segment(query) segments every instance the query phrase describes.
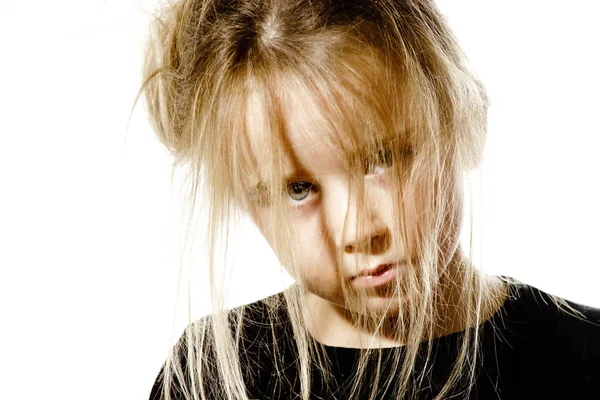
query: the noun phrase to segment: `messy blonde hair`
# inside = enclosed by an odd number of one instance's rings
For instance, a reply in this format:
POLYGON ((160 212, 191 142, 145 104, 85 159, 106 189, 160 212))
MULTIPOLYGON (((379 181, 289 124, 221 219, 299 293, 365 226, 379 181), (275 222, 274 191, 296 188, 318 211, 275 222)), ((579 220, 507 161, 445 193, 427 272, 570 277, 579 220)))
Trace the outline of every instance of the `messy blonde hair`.
MULTIPOLYGON (((160 141, 172 152, 177 166, 187 167, 191 206, 202 186, 209 203, 208 249, 215 310, 213 316, 191 324, 165 364, 163 380, 164 400, 172 399, 175 385, 183 399, 248 399, 239 352, 244 337, 245 306, 226 312, 216 276, 221 266, 216 251, 231 222, 256 207, 265 207, 282 222, 289 216, 281 195, 285 192, 283 160, 291 151, 286 140, 285 110, 291 92, 316 105, 328 134, 324 143, 343 157, 352 176, 359 176, 365 157, 390 149, 395 160, 392 173, 398 183, 395 198, 397 206, 398 248, 404 248, 407 236, 404 214, 419 207, 402 196, 407 187, 418 187, 419 200, 428 212, 419 222, 418 265, 412 265, 397 286, 402 312, 393 317, 397 335, 404 341, 403 356, 395 357, 394 376, 376 378, 367 389, 363 385, 368 360, 375 358, 378 369, 382 360, 377 351, 362 351, 351 399, 366 389, 372 399, 384 388, 389 398, 415 397, 428 383, 432 340, 448 309, 441 306, 451 288, 459 288, 460 317, 465 327, 455 365, 434 397, 438 400, 460 392, 467 398, 477 363, 479 325, 490 288, 471 264, 471 257, 454 257, 452 268, 439 268, 444 241, 449 220, 445 210, 459 203, 460 176, 479 162, 485 140, 487 105, 485 90, 467 67, 464 55, 444 19, 431 0, 182 0, 165 5, 154 22, 145 60, 143 88, 151 120, 160 141), (250 124, 260 124, 268 134, 262 154, 248 152, 250 124), (248 98, 259 102, 261 115, 249 115, 248 98), (245 184, 255 178, 257 166, 261 166, 260 184, 250 188, 245 184)), ((274 223, 264 231, 281 263, 299 283, 267 303, 269 325, 278 326, 283 306, 292 328, 299 368, 300 398, 310 398, 311 366, 316 363, 323 372, 329 368, 322 345, 312 340, 306 329, 306 307, 294 239, 294 226, 274 223)), ((378 335, 387 316, 368 314, 358 297, 349 295, 351 288, 346 288, 348 308, 356 311, 357 324, 378 335)), ((360 179, 352 179, 359 205, 365 189, 360 179)), ((275 344, 271 350, 276 372, 278 348, 275 344)), ((358 217, 356 233, 365 223, 358 217)))

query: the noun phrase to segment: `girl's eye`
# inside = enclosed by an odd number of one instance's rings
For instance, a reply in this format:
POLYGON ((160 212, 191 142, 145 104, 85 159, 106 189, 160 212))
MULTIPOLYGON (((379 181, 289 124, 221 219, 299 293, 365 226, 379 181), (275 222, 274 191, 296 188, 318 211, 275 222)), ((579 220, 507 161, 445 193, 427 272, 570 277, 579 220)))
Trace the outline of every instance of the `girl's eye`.
POLYGON ((383 172, 384 169, 391 168, 394 164, 394 160, 393 153, 391 149, 382 149, 377 152, 374 156, 370 157, 365 160, 365 173, 368 175, 377 174, 383 172))
MULTIPOLYGON (((382 173, 386 169, 393 167, 394 163, 394 155, 391 149, 381 149, 374 155, 370 157, 365 160, 365 174, 370 175, 374 175, 382 173)), ((399 155, 404 158, 412 156, 412 149, 409 147, 404 147, 399 150, 399 155)))
POLYGON ((310 194, 310 192, 316 190, 316 188, 313 183, 309 182, 297 181, 296 182, 292 182, 287 186, 287 190, 290 197, 292 199, 295 201, 301 201, 306 199, 310 194))

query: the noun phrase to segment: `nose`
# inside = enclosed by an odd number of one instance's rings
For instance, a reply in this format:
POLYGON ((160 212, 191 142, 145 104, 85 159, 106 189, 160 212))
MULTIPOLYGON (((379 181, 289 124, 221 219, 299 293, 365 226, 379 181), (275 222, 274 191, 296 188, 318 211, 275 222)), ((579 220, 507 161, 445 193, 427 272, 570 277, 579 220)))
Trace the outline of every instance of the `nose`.
POLYGON ((337 199, 332 206, 332 212, 339 215, 335 224, 338 228, 337 241, 339 246, 343 247, 344 253, 349 254, 355 254, 359 253, 368 254, 381 254, 387 251, 391 244, 391 231, 383 219, 380 213, 380 207, 376 199, 372 199, 365 195, 364 201, 358 203, 356 193, 351 194, 346 185, 343 188, 338 186, 337 194, 337 199), (346 195, 340 196, 344 191, 346 195), (347 203, 347 208, 342 205, 347 203))
POLYGON ((362 235, 355 236, 353 240, 348 240, 344 245, 344 252, 350 254, 356 253, 375 254, 382 254, 389 248, 391 239, 388 230, 380 229, 382 230, 374 230, 371 232, 366 232, 362 235))

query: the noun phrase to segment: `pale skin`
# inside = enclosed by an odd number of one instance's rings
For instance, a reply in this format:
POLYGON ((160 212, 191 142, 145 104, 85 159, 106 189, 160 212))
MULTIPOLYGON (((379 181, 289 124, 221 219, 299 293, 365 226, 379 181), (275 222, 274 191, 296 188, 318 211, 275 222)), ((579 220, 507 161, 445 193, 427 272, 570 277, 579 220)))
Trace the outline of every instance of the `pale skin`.
MULTIPOLYGON (((405 214, 408 240, 401 247, 397 247, 399 231, 394 214, 394 198, 391 191, 396 189, 388 163, 373 164, 364 174, 365 196, 364 206, 359 209, 346 165, 323 139, 323 124, 316 102, 305 101, 304 92, 297 96, 290 96, 290 104, 286 111, 286 132, 291 151, 286 161, 285 171, 293 185, 286 201, 291 211, 291 221, 297 232, 296 242, 300 256, 301 283, 307 288, 306 293, 310 317, 308 329, 311 335, 321 343, 333 346, 358 348, 389 347, 403 345, 402 339, 380 335, 374 338, 372 333, 356 326, 345 306, 341 280, 351 281, 356 275, 379 265, 413 259, 419 212, 416 188, 405 187, 403 191, 407 203, 417 205, 407 209, 405 214), (360 216, 364 228, 356 233, 354 219, 360 216)), ((450 220, 455 222, 447 227, 446 243, 442 245, 448 251, 442 258, 445 267, 460 253, 459 239, 462 204, 455 203, 450 220)), ((439 327, 438 337, 466 328, 457 317, 462 310, 455 300, 459 293, 448 292, 447 304, 452 304, 444 313, 448 315, 447 324, 439 327)), ((398 300, 376 292, 369 292, 365 304, 368 310, 393 315, 398 313, 398 300)), ((250 120, 250 145, 254 154, 259 154, 264 134, 255 120, 250 120)), ((254 208, 251 215, 260 229, 272 223, 267 208, 254 208)), ((504 294, 482 312, 483 321, 494 314, 503 302, 504 294)), ((260 103, 251 96, 248 102, 248 116, 260 115, 260 103)), ((457 181, 456 190, 461 190, 457 181)), ((496 280, 499 287, 503 284, 496 280)), ((402 268, 399 273, 402 280, 402 268)))

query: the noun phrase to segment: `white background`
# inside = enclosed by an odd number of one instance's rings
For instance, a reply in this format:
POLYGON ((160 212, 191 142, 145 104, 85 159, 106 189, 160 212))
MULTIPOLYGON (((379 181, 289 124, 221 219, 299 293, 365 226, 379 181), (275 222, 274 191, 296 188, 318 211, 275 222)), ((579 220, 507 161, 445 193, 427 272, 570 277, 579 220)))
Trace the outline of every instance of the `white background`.
MULTIPOLYGON (((141 50, 149 17, 143 10, 152 10, 156 1, 111 0, 3 1, 0 7, 0 241, 0 371, 3 399, 146 399, 170 339, 182 234, 176 182, 170 185, 170 160, 151 132, 142 106, 135 110, 129 132, 125 135, 129 112, 140 82, 141 50)), ((600 80, 598 5, 594 0, 549 1, 545 0, 466 1, 446 0, 438 2, 465 48, 475 70, 487 86, 491 99, 489 137, 484 170, 484 249, 481 264, 487 272, 508 275, 574 301, 600 307, 599 212, 600 80)), ((251 232, 244 236, 236 254, 243 256, 241 279, 233 280, 234 304, 266 296, 283 285, 275 262, 264 243, 251 232)), ((209 311, 201 271, 194 292, 192 318, 209 311)), ((175 331, 186 321, 178 316, 175 331)))

